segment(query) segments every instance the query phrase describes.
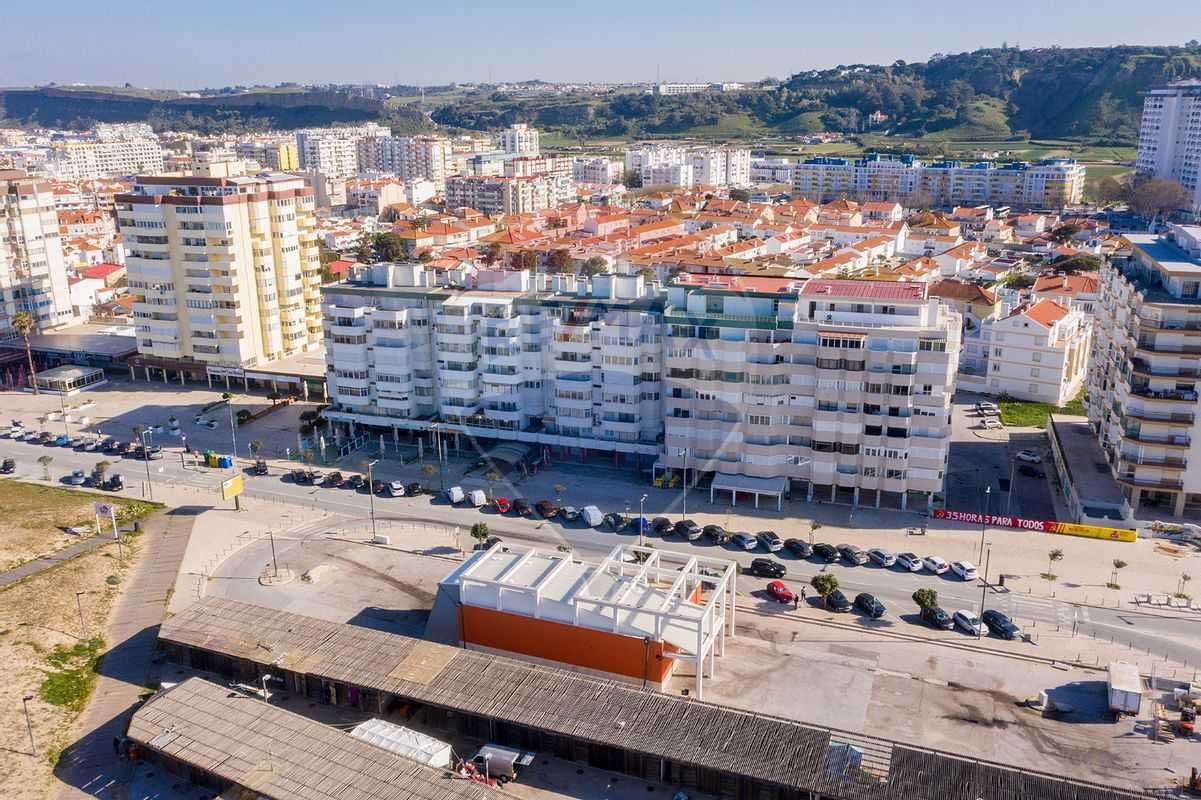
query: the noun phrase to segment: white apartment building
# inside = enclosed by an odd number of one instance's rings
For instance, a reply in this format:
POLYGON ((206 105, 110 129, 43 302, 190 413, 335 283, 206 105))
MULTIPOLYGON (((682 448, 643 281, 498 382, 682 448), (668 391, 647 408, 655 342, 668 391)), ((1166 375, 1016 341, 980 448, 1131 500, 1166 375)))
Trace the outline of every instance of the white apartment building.
POLYGON ((786 184, 791 185, 793 181, 793 164, 789 158, 752 158, 749 169, 750 181, 757 184, 762 183, 786 184))
POLYGON ((134 298, 134 314, 139 353, 157 365, 191 372, 205 367, 251 367, 313 348, 321 343, 320 276, 313 194, 301 177, 267 172, 258 176, 227 178, 139 176, 131 192, 117 196, 118 221, 127 246, 128 287, 134 298))
POLYGON ((575 199, 575 185, 570 177, 548 175, 525 178, 482 176, 453 176, 447 180, 445 198, 447 208, 469 207, 488 215, 531 213, 555 207, 575 199))
POLYGON ((1085 385, 1091 341, 1091 316, 1080 310, 1071 310, 1049 299, 1042 299, 1030 304, 1024 304, 1007 313, 986 320, 981 327, 982 381, 979 391, 988 394, 1062 406, 1077 396, 1085 385))
POLYGON ((708 92, 712 89, 712 84, 706 83, 660 83, 654 86, 654 93, 661 96, 671 96, 692 94, 708 92))
POLYGON ((645 166, 640 170, 641 183, 642 187, 661 186, 666 186, 682 188, 693 188, 696 184, 694 166, 688 163, 680 164, 658 164, 645 166))
POLYGON ((556 276, 536 290, 527 271, 482 272, 477 289, 461 290, 430 286, 430 272, 421 265, 385 264, 362 269, 347 282, 322 287, 331 407, 325 415, 333 421, 395 432, 442 431, 563 448, 571 452, 608 451, 634 456, 656 457, 662 426, 660 388, 660 314, 639 276, 599 276, 589 284, 577 284, 573 276, 556 276))
POLYGON ((572 163, 572 176, 576 182, 598 184, 610 184, 619 182, 622 178, 623 169, 622 162, 612 160, 605 157, 576 157, 572 163))
POLYGON ((524 123, 517 123, 502 131, 500 137, 501 150, 506 153, 525 155, 538 155, 540 151, 540 135, 538 130, 530 127, 524 123))
POLYGON ((751 185, 750 170, 750 149, 728 148, 710 148, 692 151, 688 155, 688 162, 693 168, 693 181, 697 185, 744 187, 751 185))
POLYGON ((448 137, 429 135, 421 135, 409 137, 397 137, 385 136, 360 139, 358 149, 361 170, 369 172, 393 173, 406 182, 419 179, 431 180, 440 192, 445 186, 446 179, 456 171, 454 166, 455 160, 451 141, 448 137))
POLYGON ((647 167, 659 166, 682 165, 687 162, 687 150, 682 147, 660 144, 646 144, 635 148, 627 149, 624 155, 625 170, 640 174, 647 167))
POLYGON ((164 153, 156 138, 89 142, 69 142, 55 145, 48 161, 48 168, 52 175, 63 180, 79 181, 140 174, 156 174, 164 171, 164 153))
POLYGON ((687 275, 669 287, 664 319, 664 467, 688 470, 686 480, 694 481, 698 473, 712 473, 715 486, 778 495, 788 484, 811 499, 901 508, 930 508, 943 490, 950 435, 950 413, 960 346, 960 317, 917 283, 862 281, 687 275))
POLYGON ((359 145, 361 141, 389 137, 390 130, 375 123, 367 123, 363 125, 328 128, 306 129, 297 131, 295 135, 300 170, 317 172, 334 179, 343 179, 356 176, 360 170, 359 159, 359 145))
POLYGON ((1152 90, 1146 95, 1140 129, 1136 165, 1136 170, 1141 174, 1176 180, 1192 194, 1194 211, 1201 209, 1201 80, 1195 79, 1173 83, 1167 87, 1152 90))
POLYGON ((1131 257, 1102 265, 1087 396, 1088 418, 1098 431, 1099 442, 1110 458, 1111 467, 1130 509, 1136 512, 1143 506, 1153 507, 1150 513, 1179 515, 1201 511, 1201 427, 1201 280, 1201 227, 1169 225, 1166 235, 1126 234, 1133 246, 1131 257))
POLYGON ((69 323, 74 319, 53 188, 48 180, 32 177, 18 170, 0 170, 0 337, 12 336, 11 319, 14 314, 24 311, 30 314, 37 328, 42 330, 69 323))
POLYGON ((502 174, 508 177, 529 177, 543 175, 548 175, 562 177, 573 177, 573 160, 570 156, 550 155, 535 155, 503 159, 503 170, 502 174))

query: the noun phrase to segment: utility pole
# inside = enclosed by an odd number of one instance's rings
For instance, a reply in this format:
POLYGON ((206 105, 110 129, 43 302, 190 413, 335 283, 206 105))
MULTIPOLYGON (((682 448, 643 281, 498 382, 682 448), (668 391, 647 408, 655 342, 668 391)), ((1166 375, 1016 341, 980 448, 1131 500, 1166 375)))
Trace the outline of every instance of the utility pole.
POLYGON ((272 557, 273 569, 273 575, 278 577, 278 566, 273 537, 273 530, 269 527, 268 529, 269 539, 272 557))
POLYGON ((236 432, 236 427, 231 397, 227 402, 227 408, 229 412, 229 416, 231 431, 232 454, 231 461, 233 469, 236 473, 237 467, 236 461, 237 455, 236 432))
POLYGON ((150 454, 147 442, 147 430, 143 430, 140 435, 142 446, 142 456, 145 461, 147 481, 148 499, 153 501, 153 494, 151 473, 150 466, 150 454))
POLYGON ((81 639, 87 639, 87 631, 80 599, 85 592, 83 591, 76 591, 75 596, 81 629, 81 639))
POLYGON ((981 532, 979 556, 981 559, 983 556, 985 531, 988 513, 990 506, 991 486, 985 488, 985 494, 983 510, 981 516, 981 532))
POLYGON ((1016 464, 1016 459, 1011 462, 1011 472, 1009 484, 1009 490, 1006 509, 1006 513, 1007 515, 1011 514, 1012 502, 1014 491, 1014 483, 1016 464))
POLYGON ((646 525, 646 522, 644 514, 644 503, 648 495, 644 493, 641 497, 639 503, 639 547, 644 546, 644 529, 646 525))
MULTIPOLYGON (((986 595, 988 587, 988 577, 989 565, 991 554, 991 545, 990 543, 985 557, 984 574, 980 612, 981 618, 985 610, 986 595)), ((977 630, 977 638, 982 638, 982 630, 978 625, 977 630)))
POLYGON ((367 463, 368 475, 369 504, 373 541, 377 538, 376 525, 376 521, 374 509, 373 468, 376 463, 380 460, 376 459, 367 463))
POLYGON ((688 474, 687 476, 689 448, 683 448, 683 482, 682 505, 682 521, 686 519, 686 506, 688 486, 688 474))
POLYGON ((28 694, 23 696, 22 700, 25 718, 27 725, 27 729, 31 745, 32 755, 37 758, 37 750, 28 709, 28 702, 33 699, 33 695, 28 694))

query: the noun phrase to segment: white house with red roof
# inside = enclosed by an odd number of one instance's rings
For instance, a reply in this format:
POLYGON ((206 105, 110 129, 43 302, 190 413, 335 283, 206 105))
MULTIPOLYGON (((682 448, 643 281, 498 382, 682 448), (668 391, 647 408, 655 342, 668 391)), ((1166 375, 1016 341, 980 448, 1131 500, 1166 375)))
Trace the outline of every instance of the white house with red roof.
POLYGON ((984 361, 982 386, 971 387, 988 394, 1063 406, 1082 390, 1086 379, 1091 335, 1090 316, 1083 311, 1070 309, 1050 299, 1041 299, 1031 304, 1024 304, 1006 313, 985 321, 982 330, 984 361))

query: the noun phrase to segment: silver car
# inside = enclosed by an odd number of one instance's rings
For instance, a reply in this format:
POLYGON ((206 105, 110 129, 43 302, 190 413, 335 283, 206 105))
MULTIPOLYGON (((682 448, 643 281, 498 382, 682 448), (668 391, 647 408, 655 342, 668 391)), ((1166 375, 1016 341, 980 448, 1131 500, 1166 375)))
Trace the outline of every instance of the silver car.
POLYGON ((896 555, 896 563, 905 569, 911 572, 921 572, 924 567, 921 559, 914 553, 904 552, 896 555))
POLYGON ((881 548, 873 548, 868 551, 870 560, 882 567, 892 567, 897 561, 897 557, 889 551, 881 548))
POLYGON ((731 541, 737 546, 741 546, 744 550, 751 551, 756 549, 759 543, 758 539, 753 535, 747 532, 739 532, 732 536, 731 541))

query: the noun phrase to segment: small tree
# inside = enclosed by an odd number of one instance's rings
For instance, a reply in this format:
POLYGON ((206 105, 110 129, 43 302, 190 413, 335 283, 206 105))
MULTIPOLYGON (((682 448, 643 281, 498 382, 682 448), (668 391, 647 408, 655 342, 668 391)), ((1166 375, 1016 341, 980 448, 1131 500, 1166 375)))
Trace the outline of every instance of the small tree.
POLYGON ((1190 596, 1186 592, 1186 587, 1189 581, 1191 581, 1191 575, 1187 573, 1182 573, 1179 580, 1177 589, 1175 596, 1182 599, 1186 599, 1190 596))
POLYGON ((489 529, 487 523, 482 522, 478 522, 473 524, 470 530, 470 535, 479 542, 484 542, 490 535, 489 529))
POLYGON ((1118 579, 1118 571, 1128 566, 1127 562, 1119 558, 1115 558, 1112 562, 1112 566, 1111 579, 1108 585, 1109 588, 1115 589, 1119 589, 1118 579))
POLYGON ((1057 577, 1052 571, 1054 563, 1060 561, 1064 558, 1064 553, 1062 549, 1056 548, 1049 551, 1048 556, 1049 561, 1048 570, 1043 576, 1045 578, 1049 581, 1054 581, 1057 577))
POLYGON ((34 327, 34 319, 28 312, 20 311, 14 314, 10 321, 10 327, 23 337, 29 370, 29 382, 35 395, 40 394, 35 378, 35 371, 29 335, 34 327))
POLYGON ((563 484, 556 483, 552 488, 555 494, 556 498, 556 502, 561 505, 562 503, 562 497, 566 490, 566 488, 563 484))
POLYGON ((815 590, 821 596, 824 603, 831 594, 839 589, 840 584, 836 576, 830 573, 823 572, 815 575, 810 581, 815 590))
POLYGON ((729 199, 734 201, 743 202, 749 202, 751 196, 749 190, 736 188, 729 191, 729 199))
POLYGON ((93 470, 93 474, 95 482, 99 483, 103 481, 107 472, 112 467, 112 462, 105 460, 101 460, 95 465, 93 470))
POLYGON ((811 520, 809 527, 809 542, 812 546, 814 539, 815 533, 822 528, 822 524, 815 520, 811 520))
POLYGON ((607 260, 600 256, 594 256, 587 259, 584 263, 582 269, 585 274, 591 277, 604 272, 608 271, 608 264, 607 260))
POLYGON ((252 457, 257 458, 263 447, 261 440, 255 439, 250 441, 248 446, 252 457))
POLYGON ((428 489, 428 482, 433 476, 436 470, 433 464, 426 463, 421 466, 421 471, 427 482, 425 488, 428 489))
POLYGON ((928 587, 918 588, 913 594, 912 598, 919 608, 923 610, 937 606, 938 602, 938 594, 936 590, 928 587))
POLYGON ((494 499, 494 484, 502 479, 500 472, 495 469, 490 469, 484 476, 489 485, 489 498, 494 499))
POLYGON ((42 466, 45 480, 50 481, 50 476, 49 467, 54 461, 53 457, 44 454, 37 459, 37 463, 42 466))
POLYGON ((304 448, 299 451, 300 460, 305 464, 311 465, 315 458, 315 454, 313 450, 309 448, 304 448))

